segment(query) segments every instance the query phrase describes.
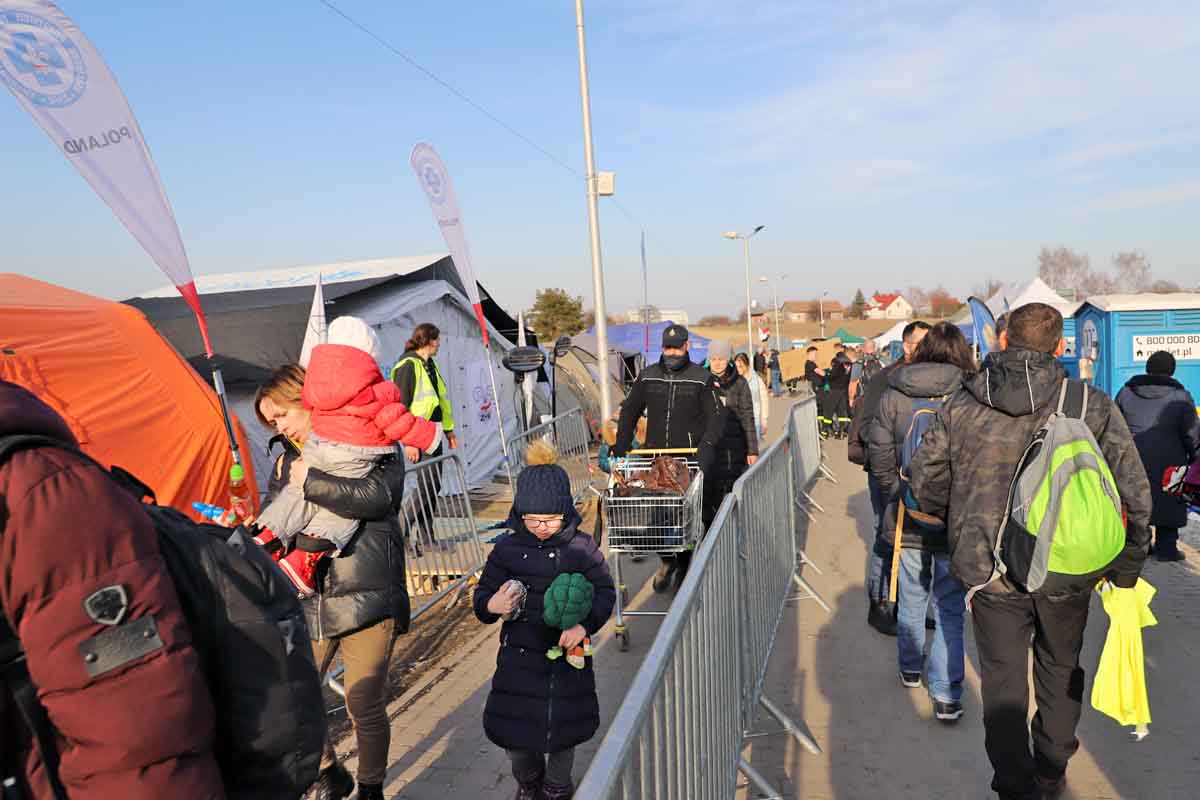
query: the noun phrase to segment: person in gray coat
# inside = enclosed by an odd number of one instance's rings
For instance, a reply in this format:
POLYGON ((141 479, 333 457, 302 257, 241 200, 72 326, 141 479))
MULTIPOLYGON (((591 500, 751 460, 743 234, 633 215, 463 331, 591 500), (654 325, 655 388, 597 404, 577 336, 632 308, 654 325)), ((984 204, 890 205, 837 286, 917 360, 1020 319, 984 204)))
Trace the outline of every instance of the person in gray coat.
POLYGON ((1185 499, 1166 494, 1161 486, 1165 469, 1190 463, 1200 450, 1200 420, 1193 397, 1186 388, 1172 377, 1176 366, 1174 357, 1169 352, 1159 351, 1152 354, 1146 362, 1146 374, 1132 377, 1119 392, 1115 400, 1132 433, 1150 484, 1153 501, 1151 520, 1155 533, 1153 551, 1158 561, 1177 561, 1185 559, 1177 548, 1178 530, 1187 525, 1187 505, 1185 499))

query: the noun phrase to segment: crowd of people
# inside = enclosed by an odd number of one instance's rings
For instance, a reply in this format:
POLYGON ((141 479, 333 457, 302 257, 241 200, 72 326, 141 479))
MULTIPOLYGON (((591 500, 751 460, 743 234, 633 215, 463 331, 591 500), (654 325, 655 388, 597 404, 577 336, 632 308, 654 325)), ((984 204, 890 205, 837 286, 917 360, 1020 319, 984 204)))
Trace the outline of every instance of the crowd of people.
MULTIPOLYGON (((1034 302, 1002 319, 998 348, 980 363, 955 325, 912 322, 903 332, 903 359, 885 366, 872 344, 839 348, 827 365, 810 348, 805 377, 818 397, 820 435, 848 439, 848 457, 865 469, 876 529, 866 572, 869 626, 897 640, 897 675, 905 688, 927 687, 935 718, 951 725, 963 716, 965 612, 970 609, 979 653, 985 744, 1001 798, 1057 797, 1072 753, 1082 702, 1079 659, 1091 592, 1098 579, 1132 588, 1150 549, 1162 561, 1176 560, 1187 504, 1161 487, 1162 473, 1197 458, 1200 426, 1192 396, 1173 378, 1174 358, 1157 352, 1115 398, 1068 377, 1061 365, 1063 319, 1054 308, 1034 302), (1057 565, 1020 536, 1049 535, 1015 512, 1012 498, 1051 427, 1066 419, 1103 480, 1088 520, 1119 537, 1100 562, 1072 570, 1061 563, 1079 557, 1065 536, 1057 565), (1037 713, 1028 725, 1027 650, 1032 642, 1037 713)), ((189 589, 173 585, 156 545, 157 521, 106 470, 85 456, 59 414, 23 388, 0 380, 0 564, 0 665, 6 683, 0 702, 4 798, 225 798, 241 765, 229 760, 200 637, 189 635, 189 589)), ((406 467, 458 447, 451 398, 435 362, 441 332, 420 324, 386 379, 378 368, 385 354, 369 326, 341 317, 307 366, 283 364, 257 389, 254 411, 279 448, 261 515, 240 520, 243 529, 279 564, 306 621, 314 681, 341 655, 347 707, 357 745, 357 776, 339 763, 327 735, 308 772, 303 752, 286 769, 303 787, 260 797, 295 797, 310 786, 315 798, 382 798, 391 734, 386 708, 389 665, 396 638, 408 631, 410 612, 405 573, 405 535, 434 542, 434 508, 418 509, 415 530, 400 530, 406 467)), ((573 794, 574 749, 596 735, 600 716, 589 643, 612 614, 616 592, 601 547, 581 526, 568 478, 550 447, 534 448, 516 483, 506 536, 492 549, 474 593, 474 613, 485 625, 500 622, 500 651, 481 726, 511 760, 519 800, 561 800, 573 794)), ((782 392, 777 353, 735 354, 729 341, 713 340, 705 364, 692 362, 687 328, 670 324, 663 333, 661 360, 640 373, 607 431, 601 464, 611 469, 634 448, 691 450, 704 476, 703 519, 706 527, 738 478, 756 462, 768 428, 770 400, 782 392)), ((651 585, 661 593, 679 586, 688 568, 687 552, 663 554, 651 585)), ((268 705, 257 722, 268 739, 277 708, 268 705)), ((1072 508, 1064 493, 1056 524, 1069 524, 1072 508)))
MULTIPOLYGON (((935 718, 952 725, 963 716, 964 616, 969 608, 978 651, 986 751, 994 770, 992 788, 1002 799, 1029 800, 1061 796, 1068 761, 1079 745, 1075 732, 1082 710, 1084 674, 1079 662, 1091 596, 1099 580, 1119 589, 1134 588, 1148 552, 1162 561, 1178 560, 1177 534, 1186 521, 1187 502, 1162 488, 1164 473, 1194 460, 1200 450, 1200 423, 1193 398, 1173 377, 1175 359, 1166 351, 1152 354, 1144 374, 1131 379, 1114 400, 1092 385, 1070 379, 1058 358, 1065 349, 1062 316, 1051 306, 1032 302, 1005 315, 998 323, 998 347, 978 363, 959 329, 950 323, 911 322, 903 332, 903 358, 858 381, 849 431, 848 458, 865 468, 876 533, 866 569, 867 625, 897 639, 897 675, 903 688, 927 688, 935 718), (1050 510, 1038 519, 1030 510, 1028 484, 1040 489, 1050 510), (1032 647, 1036 713, 1029 724, 1028 651, 1032 647), (1049 463, 1065 442, 1073 457, 1049 463)), ((809 363, 809 378, 824 403, 821 424, 830 435, 839 435, 841 404, 835 359, 829 366, 809 363)))
MULTIPOLYGON (((0 381, 0 486, 4 580, 0 582, 0 664, 5 680, 0 702, 4 798, 148 798, 297 797, 307 789, 316 800, 382 798, 392 730, 386 711, 389 667, 396 637, 407 632, 411 617, 405 570, 406 535, 434 544, 434 508, 419 508, 399 524, 407 468, 458 446, 451 399, 435 361, 441 333, 432 324, 419 325, 386 379, 379 368, 386 356, 373 329, 353 317, 333 321, 327 342, 314 348, 308 365, 281 364, 257 390, 253 407, 259 423, 276 433, 268 447, 278 451, 261 513, 245 516, 223 545, 258 547, 279 565, 311 640, 310 681, 316 686, 340 655, 348 713, 357 745, 357 775, 340 764, 328 736, 316 731, 324 746, 306 754, 294 721, 269 701, 253 710, 257 730, 236 733, 270 741, 256 752, 280 752, 279 785, 241 789, 237 773, 252 767, 228 757, 226 711, 217 704, 210 654, 190 631, 194 581, 183 587, 157 556, 158 521, 102 467, 89 459, 57 413, 25 389, 0 381), (85 536, 44 538, 44 530, 72 529, 83 518, 95 520, 85 536), (147 634, 131 647, 131 628, 147 634), (150 718, 139 712, 148 701, 156 708, 150 718)), ((600 721, 589 643, 612 613, 616 593, 601 549, 580 527, 567 475, 555 458, 534 449, 517 482, 506 535, 490 553, 474 595, 475 614, 486 625, 502 621, 499 656, 482 723, 487 737, 508 753, 521 800, 558 800, 572 796, 574 748, 594 736, 600 721)), ((622 458, 634 447, 692 449, 705 475, 704 520, 707 525, 738 477, 755 461, 769 418, 767 353, 760 373, 745 353, 736 359, 728 342, 714 341, 704 366, 690 361, 688 329, 670 325, 663 335, 663 359, 640 374, 621 410, 604 457, 622 458)), ((678 585, 687 569, 687 553, 666 556, 652 583, 658 592, 678 585)), ((260 653, 250 680, 270 684, 280 668, 260 653)), ((172 524, 198 536, 195 524, 174 516, 172 524)), ((279 624, 291 656, 293 628, 279 624)))

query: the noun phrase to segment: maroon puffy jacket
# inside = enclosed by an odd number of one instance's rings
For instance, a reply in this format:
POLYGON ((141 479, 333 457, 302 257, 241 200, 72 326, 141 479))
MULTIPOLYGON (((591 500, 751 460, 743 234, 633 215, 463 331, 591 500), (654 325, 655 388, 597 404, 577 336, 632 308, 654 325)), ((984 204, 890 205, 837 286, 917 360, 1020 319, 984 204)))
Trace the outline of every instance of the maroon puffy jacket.
MULTIPOLYGON (((159 551, 154 526, 135 500, 93 464, 62 448, 20 450, 0 466, 0 607, 22 642, 33 682, 59 736, 60 776, 71 800, 157 800, 170 797, 220 800, 225 794, 213 752, 214 710, 178 599, 159 551), (152 614, 163 646, 123 666, 90 679, 79 645, 107 629, 88 615, 83 600, 101 588, 122 585, 128 596, 127 622, 152 614)), ((0 379, 0 434, 44 434, 74 444, 75 439, 61 417, 26 390, 0 379)), ((4 704, 11 711, 0 723, 4 743, 23 752, 28 784, 35 799, 52 797, 28 732, 10 703, 4 704)))

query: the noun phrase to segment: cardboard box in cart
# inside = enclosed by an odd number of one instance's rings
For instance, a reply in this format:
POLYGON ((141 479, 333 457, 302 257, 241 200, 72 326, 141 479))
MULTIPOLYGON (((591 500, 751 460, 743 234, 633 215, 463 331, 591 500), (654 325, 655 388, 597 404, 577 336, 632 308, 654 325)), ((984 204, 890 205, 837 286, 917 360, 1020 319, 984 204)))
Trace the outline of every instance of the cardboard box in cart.
POLYGON ((1144 373, 1146 360, 1152 353, 1161 350, 1174 354, 1177 366, 1175 376, 1195 397, 1200 397, 1200 293, 1172 293, 1168 294, 1107 295, 1090 297, 1075 314, 1076 339, 1079 376, 1114 396, 1131 377, 1144 373))
MULTIPOLYGON (((782 378, 785 383, 792 380, 803 378, 805 370, 805 363, 807 359, 806 348, 781 353, 779 359, 782 378)), ((816 360, 819 366, 825 369, 829 366, 836 352, 836 346, 842 342, 839 338, 833 338, 811 344, 818 350, 816 360)))

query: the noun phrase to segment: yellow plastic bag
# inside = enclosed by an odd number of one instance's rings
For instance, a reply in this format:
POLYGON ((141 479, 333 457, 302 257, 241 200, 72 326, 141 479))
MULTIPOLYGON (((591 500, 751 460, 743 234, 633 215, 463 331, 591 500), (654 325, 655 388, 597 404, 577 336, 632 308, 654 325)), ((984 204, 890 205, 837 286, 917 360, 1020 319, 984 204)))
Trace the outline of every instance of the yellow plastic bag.
POLYGON ((1158 623, 1149 606, 1156 592, 1155 588, 1140 577, 1136 586, 1130 589, 1118 588, 1105 582, 1097 588, 1111 622, 1094 680, 1091 701, 1093 707, 1124 725, 1135 726, 1134 737, 1140 739, 1147 735, 1151 717, 1146 686, 1142 632, 1143 628, 1158 623))

